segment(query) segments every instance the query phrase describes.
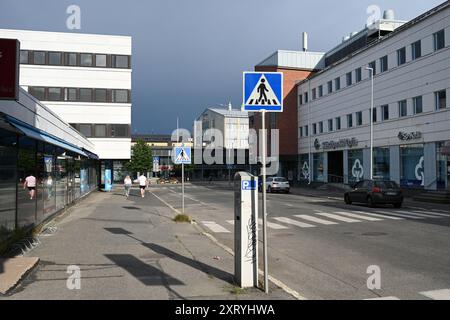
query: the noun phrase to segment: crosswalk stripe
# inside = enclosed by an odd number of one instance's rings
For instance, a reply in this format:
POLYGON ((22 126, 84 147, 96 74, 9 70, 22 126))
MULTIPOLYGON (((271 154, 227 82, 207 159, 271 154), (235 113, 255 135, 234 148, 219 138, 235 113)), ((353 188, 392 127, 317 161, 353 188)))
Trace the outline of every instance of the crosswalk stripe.
POLYGON ((334 212, 334 213, 350 217, 350 218, 354 218, 359 219, 370 221, 382 221, 383 219, 376 218, 372 217, 369 217, 358 214, 356 214, 348 212, 334 212))
POLYGON ((361 222, 362 221, 358 220, 341 216, 336 214, 327 213, 321 212, 317 212, 314 214, 318 215, 334 219, 340 221, 351 223, 357 222, 361 222))
POLYGON ((428 212, 418 211, 414 211, 414 212, 427 214, 435 216, 444 217, 449 217, 450 219, 450 215, 448 214, 440 213, 436 212, 432 212, 426 211, 428 212))
POLYGON ((234 225, 235 221, 233 220, 227 220, 226 222, 232 225, 234 225))
POLYGON ((296 217, 313 222, 320 223, 318 224, 330 225, 334 225, 339 223, 327 220, 322 219, 308 215, 295 215, 295 217, 296 217))
POLYGON ((212 231, 216 233, 230 233, 230 231, 229 231, 220 225, 213 221, 202 221, 200 222, 212 231))
POLYGON ((450 300, 450 289, 442 289, 440 290, 436 290, 420 292, 420 294, 421 294, 429 298, 436 300, 450 300))
MULTIPOLYGON (((267 221, 267 227, 272 229, 279 230, 284 229, 288 229, 288 227, 278 224, 267 221)), ((259 224, 263 225, 263 221, 262 219, 258 219, 259 224)))
POLYGON ((395 213, 405 214, 409 214, 415 216, 429 218, 441 218, 441 217, 431 214, 425 213, 421 213, 409 211, 395 211, 395 213))
POLYGON ((276 217, 272 218, 274 219, 281 222, 294 225, 303 228, 311 228, 316 226, 309 224, 297 221, 289 218, 283 217, 276 217))
POLYGON ((386 219, 399 220, 403 220, 404 218, 390 216, 377 213, 371 213, 363 211, 356 211, 354 212, 358 213, 375 217, 378 217, 386 219))
POLYGON ((366 300, 401 300, 397 297, 393 296, 389 296, 385 297, 373 298, 367 299, 363 299, 366 300))
POLYGON ((422 217, 408 215, 397 213, 392 212, 388 211, 375 211, 378 213, 390 215, 397 216, 410 219, 425 219, 422 217))
POLYGON ((430 210, 438 212, 449 213, 450 215, 450 211, 439 209, 432 209, 430 210))

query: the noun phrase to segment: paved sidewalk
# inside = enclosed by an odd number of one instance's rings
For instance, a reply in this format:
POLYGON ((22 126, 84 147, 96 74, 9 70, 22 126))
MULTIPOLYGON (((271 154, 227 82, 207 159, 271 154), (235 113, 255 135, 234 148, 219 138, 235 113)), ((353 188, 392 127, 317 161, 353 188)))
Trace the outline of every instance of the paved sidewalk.
MULTIPOLYGON (((38 267, 10 293, 0 299, 195 299, 293 299, 290 295, 271 283, 271 294, 267 296, 258 289, 241 290, 233 285, 234 258, 204 235, 198 226, 190 224, 178 224, 172 221, 175 214, 172 210, 150 193, 144 199, 137 197, 139 190, 133 189, 129 201, 119 192, 103 193, 99 192, 92 195, 69 210, 55 225, 57 229, 55 234, 40 235, 41 244, 26 255, 41 258, 38 267), (78 267, 81 273, 81 290, 68 290, 68 276, 77 274, 67 270, 70 265, 74 271, 78 267)), ((77 284, 71 277, 69 284, 77 284)))

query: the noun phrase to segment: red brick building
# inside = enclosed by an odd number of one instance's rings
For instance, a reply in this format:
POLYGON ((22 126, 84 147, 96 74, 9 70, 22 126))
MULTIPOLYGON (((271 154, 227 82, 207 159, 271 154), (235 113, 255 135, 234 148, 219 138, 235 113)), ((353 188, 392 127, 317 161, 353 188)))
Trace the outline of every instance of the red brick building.
MULTIPOLYGON (((292 181, 297 181, 298 165, 298 107, 297 84, 300 81, 305 79, 314 72, 322 68, 323 60, 323 53, 292 51, 283 51, 279 50, 257 65, 255 67, 255 71, 268 72, 282 72, 284 77, 283 92, 284 96, 283 101, 284 108, 282 113, 266 113, 266 127, 268 130, 268 142, 267 146, 268 154, 270 157, 271 143, 270 129, 279 129, 279 145, 280 165, 278 175, 283 176, 292 181)), ((255 112, 250 118, 250 127, 254 129, 259 133, 259 129, 261 129, 261 115, 255 112)))

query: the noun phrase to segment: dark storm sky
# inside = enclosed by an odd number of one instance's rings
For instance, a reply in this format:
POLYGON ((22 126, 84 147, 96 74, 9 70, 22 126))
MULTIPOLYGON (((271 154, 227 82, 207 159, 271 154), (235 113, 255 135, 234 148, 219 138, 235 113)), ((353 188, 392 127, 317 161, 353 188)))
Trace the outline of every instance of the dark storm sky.
POLYGON ((124 0, 0 0, 0 28, 69 32, 128 35, 133 37, 133 99, 132 124, 134 133, 170 133, 176 126, 176 117, 180 117, 180 126, 191 130, 193 121, 206 107, 231 102, 236 109, 242 101, 242 71, 252 70, 253 66, 278 49, 301 50, 300 34, 303 30, 309 33, 309 51, 326 51, 339 43, 344 35, 362 29, 368 17, 366 10, 369 5, 376 4, 383 10, 394 9, 397 19, 408 20, 437 5, 444 0, 378 0, 316 0, 312 1, 300 0, 124 0), (66 25, 66 9, 71 3, 81 7, 81 30, 67 30, 66 25))

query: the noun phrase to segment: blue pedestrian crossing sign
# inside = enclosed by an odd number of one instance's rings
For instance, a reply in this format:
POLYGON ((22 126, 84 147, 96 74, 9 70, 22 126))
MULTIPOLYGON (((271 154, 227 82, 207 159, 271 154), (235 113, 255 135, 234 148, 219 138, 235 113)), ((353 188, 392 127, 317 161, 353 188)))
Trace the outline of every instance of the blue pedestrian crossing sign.
POLYGON ((174 149, 173 156, 174 154, 173 161, 176 164, 191 164, 191 148, 189 147, 175 147, 174 149))
POLYGON ((260 111, 264 110, 272 112, 283 112, 283 74, 278 72, 244 72, 243 77, 243 111, 260 111))

